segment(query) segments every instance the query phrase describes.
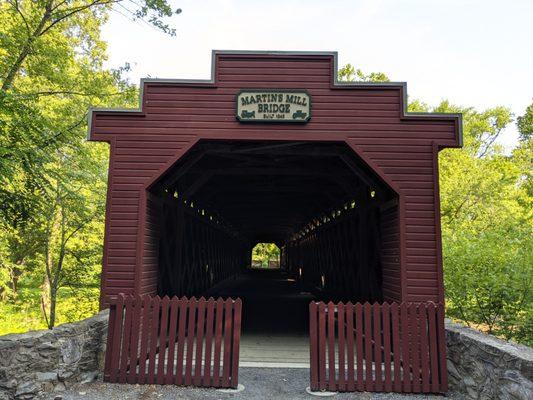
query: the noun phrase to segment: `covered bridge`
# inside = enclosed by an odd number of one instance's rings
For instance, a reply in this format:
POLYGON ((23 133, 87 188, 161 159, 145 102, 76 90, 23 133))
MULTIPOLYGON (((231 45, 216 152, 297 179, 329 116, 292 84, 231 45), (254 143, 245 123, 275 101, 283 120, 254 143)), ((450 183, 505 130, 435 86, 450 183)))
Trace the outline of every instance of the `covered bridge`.
MULTIPOLYGON (((141 83, 141 106, 135 110, 93 109, 90 114, 89 140, 110 143, 110 162, 100 306, 148 308, 166 328, 154 328, 159 336, 163 330, 169 335, 163 369, 173 383, 180 371, 167 369, 168 362, 180 364, 173 342, 179 343, 179 302, 174 295, 201 311, 188 321, 207 336, 215 314, 209 315, 209 300, 197 304, 197 297, 218 296, 243 299, 244 325, 259 330, 277 325, 286 331, 294 320, 310 334, 311 389, 443 392, 446 386, 442 321, 443 288, 437 155, 442 148, 461 147, 461 115, 407 113, 405 83, 338 82, 336 53, 213 51, 211 80, 144 79, 141 83), (282 250, 279 271, 251 270, 251 250, 258 243, 274 243, 282 250)), ((122 311, 111 315, 124 326, 109 355, 107 379, 113 380, 113 365, 133 382, 142 382, 145 373, 149 375, 150 349, 143 354, 143 331, 145 314, 122 321, 122 311), (141 349, 124 356, 124 334, 141 349)), ((191 357, 191 382, 210 386, 220 386, 201 369, 191 357)), ((240 334, 240 305, 234 316, 234 341, 240 334)), ((222 362, 238 368, 238 350, 222 362)), ((213 356, 201 347, 196 359, 213 356)), ((161 341, 155 352, 161 361, 161 341)))

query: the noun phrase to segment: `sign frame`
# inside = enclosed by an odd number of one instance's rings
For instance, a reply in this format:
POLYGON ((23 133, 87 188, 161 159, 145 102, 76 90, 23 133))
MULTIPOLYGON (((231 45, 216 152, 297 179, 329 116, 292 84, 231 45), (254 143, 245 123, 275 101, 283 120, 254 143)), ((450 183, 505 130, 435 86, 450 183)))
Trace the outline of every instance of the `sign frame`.
POLYGON ((265 89, 261 88, 246 88, 238 91, 235 96, 235 115, 238 122, 247 123, 277 123, 304 124, 310 121, 312 116, 312 100, 311 96, 307 90, 303 89, 275 89, 269 88, 265 89), (307 95, 308 100, 309 104, 309 111, 307 116, 303 119, 293 119, 295 118, 287 119, 253 119, 243 118, 239 115, 238 111, 239 107, 239 98, 241 94, 246 93, 257 93, 255 92, 274 93, 298 93, 307 95))

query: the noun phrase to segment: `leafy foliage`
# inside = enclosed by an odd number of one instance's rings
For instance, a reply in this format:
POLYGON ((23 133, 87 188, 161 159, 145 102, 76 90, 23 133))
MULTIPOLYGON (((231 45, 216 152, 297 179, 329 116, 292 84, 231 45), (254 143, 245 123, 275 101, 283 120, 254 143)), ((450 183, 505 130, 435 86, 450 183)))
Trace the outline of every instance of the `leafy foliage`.
MULTIPOLYGON (((528 107, 524 115, 517 118, 517 125, 520 132, 520 143, 509 156, 497 142, 502 132, 513 120, 510 110, 505 107, 496 107, 483 111, 455 106, 446 101, 433 108, 419 100, 412 100, 407 107, 410 112, 463 113, 464 147, 460 150, 447 148, 441 152, 439 157, 443 253, 446 303, 448 316, 506 338, 533 345, 533 243, 531 170, 533 158, 531 136, 533 129, 533 104, 528 107)), ((346 80, 377 81, 388 81, 387 77, 382 74, 366 74, 349 65, 340 70, 339 77, 346 80)))
POLYGON ((441 152, 439 159, 444 267, 447 308, 447 315, 492 333, 529 344, 533 344, 533 293, 531 289, 533 282, 533 234, 530 181, 527 175, 531 169, 531 149, 523 143, 508 156, 496 141, 503 129, 512 122, 512 115, 506 107, 497 107, 481 112, 472 109, 456 107, 445 101, 433 110, 439 112, 462 112, 464 125, 464 146, 462 150, 447 149, 441 152))
POLYGON ((533 103, 528 106, 524 115, 517 118, 517 126, 521 136, 521 141, 526 141, 532 137, 533 133, 533 103))
POLYGON ((269 267, 269 262, 272 261, 279 263, 280 259, 280 250, 276 244, 272 243, 257 243, 252 250, 252 264, 254 267, 259 266, 263 268, 269 267))
MULTIPOLYGON (((0 297, 16 305, 25 300, 19 289, 19 281, 39 289, 40 295, 37 309, 41 309, 50 329, 56 322, 57 295, 62 287, 94 286, 98 279, 100 264, 106 184, 107 146, 85 143, 87 112, 90 106, 109 106, 122 107, 136 104, 137 88, 120 78, 124 69, 108 70, 103 67, 106 57, 106 45, 100 38, 101 27, 114 7, 131 7, 131 17, 146 19, 157 28, 172 35, 174 31, 162 19, 174 14, 165 0, 135 2, 106 0, 46 0, 41 1, 11 0, 0 3, 0 291, 0 297)), ((64 313, 75 314, 75 309, 64 313)))
POLYGON ((366 75, 361 69, 357 69, 350 64, 346 64, 345 66, 339 69, 338 74, 338 78, 340 81, 349 82, 390 82, 389 78, 382 72, 373 72, 366 75))
MULTIPOLYGON (((0 335, 11 333, 19 333, 31 330, 42 329, 47 327, 41 311, 41 291, 39 287, 35 287, 30 281, 27 285, 21 285, 18 292, 17 301, 4 302, 0 302, 0 335)), ((57 324, 77 321, 95 314, 98 310, 98 301, 99 287, 65 287, 60 289, 57 296, 57 313, 58 315, 57 324)))

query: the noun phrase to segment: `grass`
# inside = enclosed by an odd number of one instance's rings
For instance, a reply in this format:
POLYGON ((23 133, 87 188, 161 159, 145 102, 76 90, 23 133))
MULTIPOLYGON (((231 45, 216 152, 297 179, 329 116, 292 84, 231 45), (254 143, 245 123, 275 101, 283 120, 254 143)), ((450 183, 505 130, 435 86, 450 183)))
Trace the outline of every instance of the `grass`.
MULTIPOLYGON (((35 287, 23 286, 19 290, 15 299, 7 301, 0 301, 0 335, 26 332, 30 330, 46 329, 47 325, 41 307, 41 293, 40 289, 35 287)), ((93 315, 98 312, 98 306, 99 288, 60 288, 58 295, 56 313, 56 326, 64 323, 77 321, 93 315)))

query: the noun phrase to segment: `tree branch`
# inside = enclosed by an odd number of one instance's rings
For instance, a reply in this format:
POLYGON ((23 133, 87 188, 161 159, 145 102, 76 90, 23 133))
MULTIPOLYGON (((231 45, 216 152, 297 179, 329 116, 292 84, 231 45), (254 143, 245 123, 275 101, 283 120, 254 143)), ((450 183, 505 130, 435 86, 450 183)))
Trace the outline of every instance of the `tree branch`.
POLYGON ((26 28, 28 37, 31 35, 31 30, 28 22, 21 10, 19 4, 18 0, 8 0, 8 3, 12 5, 17 12, 21 17, 22 18, 26 28))
POLYGON ((14 63, 8 71, 1 88, 4 92, 11 88, 14 80, 24 61, 29 54, 34 40, 41 34, 43 28, 51 16, 51 9, 53 0, 50 0, 45 7, 45 11, 38 25, 32 34, 28 38, 26 42, 23 46, 17 58, 14 63))
POLYGON ((500 135, 500 134, 502 130, 500 128, 492 137, 489 141, 489 142, 485 144, 483 151, 478 155, 478 158, 483 158, 487 153, 493 144, 500 135))
POLYGON ((55 19, 45 28, 41 32, 38 36, 42 36, 45 34, 56 25, 67 18, 77 13, 85 10, 95 6, 111 4, 120 2, 122 0, 109 0, 107 1, 95 0, 90 3, 83 6, 77 7, 70 9, 64 10, 65 14, 55 19))
POLYGON ((49 322, 48 317, 46 311, 46 307, 44 303, 44 299, 41 295, 41 306, 42 310, 45 320, 47 326, 49 327, 49 322))

